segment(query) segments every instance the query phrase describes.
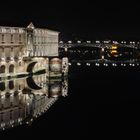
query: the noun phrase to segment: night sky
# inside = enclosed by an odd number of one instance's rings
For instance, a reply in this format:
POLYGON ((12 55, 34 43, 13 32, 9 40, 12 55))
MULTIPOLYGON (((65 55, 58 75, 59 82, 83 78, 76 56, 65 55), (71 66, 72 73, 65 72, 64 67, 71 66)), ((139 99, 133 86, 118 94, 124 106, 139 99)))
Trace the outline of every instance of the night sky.
POLYGON ((27 26, 31 20, 37 27, 47 27, 51 29, 57 30, 61 32, 60 39, 64 39, 66 40, 73 39, 77 40, 78 39, 108 39, 132 39, 136 40, 139 39, 140 33, 139 10, 138 4, 126 3, 120 3, 114 2, 110 3, 100 1, 96 2, 90 2, 87 0, 84 2, 68 1, 64 2, 58 1, 60 2, 51 2, 40 0, 38 1, 21 1, 17 3, 13 1, 9 2, 2 2, 0 10, 0 25, 21 26, 27 26))

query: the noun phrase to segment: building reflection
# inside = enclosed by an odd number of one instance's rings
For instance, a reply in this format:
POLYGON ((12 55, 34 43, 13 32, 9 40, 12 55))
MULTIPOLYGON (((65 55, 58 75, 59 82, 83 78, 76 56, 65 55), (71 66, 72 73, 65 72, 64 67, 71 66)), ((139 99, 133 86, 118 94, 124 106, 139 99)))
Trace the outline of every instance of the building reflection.
POLYGON ((67 96, 68 90, 68 82, 66 78, 64 79, 48 79, 43 75, 37 75, 39 76, 29 77, 25 79, 17 79, 13 81, 7 81, 0 83, 0 130, 2 130, 24 124, 28 124, 32 123, 34 119, 38 117, 44 113, 58 100, 59 96, 67 96))

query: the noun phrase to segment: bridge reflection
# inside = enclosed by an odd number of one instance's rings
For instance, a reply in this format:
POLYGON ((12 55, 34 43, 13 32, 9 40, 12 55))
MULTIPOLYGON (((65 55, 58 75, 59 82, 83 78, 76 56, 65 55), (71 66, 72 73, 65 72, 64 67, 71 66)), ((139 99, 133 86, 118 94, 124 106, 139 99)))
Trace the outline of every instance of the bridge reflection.
POLYGON ((108 44, 108 47, 98 47, 82 46, 78 46, 80 45, 73 47, 69 47, 67 50, 67 51, 62 47, 59 48, 59 52, 61 57, 63 57, 64 56, 69 58, 69 61, 76 59, 77 60, 88 60, 99 59, 116 60, 128 60, 133 58, 134 59, 139 57, 140 60, 140 50, 138 48, 132 47, 126 47, 122 45, 118 44, 120 45, 112 44, 108 44))
POLYGON ((10 128, 20 125, 25 124, 31 124, 33 121, 35 119, 44 113, 57 101, 60 96, 67 96, 68 90, 68 82, 67 78, 63 79, 48 79, 43 75, 36 75, 38 76, 29 77, 25 79, 21 79, 19 80, 17 79, 13 81, 7 81, 0 83, 0 130, 4 130, 10 128), (12 82, 12 87, 11 89, 11 84, 8 82, 12 82))

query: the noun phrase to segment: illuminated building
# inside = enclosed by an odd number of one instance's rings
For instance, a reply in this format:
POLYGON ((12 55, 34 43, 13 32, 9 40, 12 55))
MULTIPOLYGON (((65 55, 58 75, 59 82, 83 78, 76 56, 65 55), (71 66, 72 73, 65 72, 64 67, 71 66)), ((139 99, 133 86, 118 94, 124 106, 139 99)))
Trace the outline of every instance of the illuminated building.
MULTIPOLYGON (((18 27, 8 27, 0 26, 0 78, 3 79, 6 77, 13 77, 22 76, 28 74, 32 72, 36 72, 41 70, 45 70, 47 72, 52 69, 49 69, 49 63, 53 57, 54 58, 60 59, 58 57, 58 42, 59 32, 54 31, 52 30, 39 28, 35 28, 33 24, 31 22, 26 28, 18 27)), ((67 59, 64 59, 65 63, 64 63, 62 58, 60 65, 67 63, 67 59)))
POLYGON ((118 46, 116 44, 113 44, 111 47, 112 50, 116 49, 114 50, 118 49, 118 46))

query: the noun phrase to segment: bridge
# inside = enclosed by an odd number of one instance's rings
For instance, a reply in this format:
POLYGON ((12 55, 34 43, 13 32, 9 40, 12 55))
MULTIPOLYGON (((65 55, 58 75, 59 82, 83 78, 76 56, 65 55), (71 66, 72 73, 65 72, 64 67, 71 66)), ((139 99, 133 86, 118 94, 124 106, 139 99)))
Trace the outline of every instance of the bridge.
POLYGON ((89 41, 83 42, 79 41, 75 42, 71 41, 66 42, 60 41, 59 44, 59 48, 63 48, 66 49, 66 52, 68 48, 71 48, 84 47, 100 48, 105 48, 109 49, 113 46, 111 45, 116 45, 117 47, 130 48, 136 49, 140 48, 140 43, 138 42, 133 42, 135 41, 131 42, 133 41, 128 42, 124 41, 119 42, 115 41, 89 41))

